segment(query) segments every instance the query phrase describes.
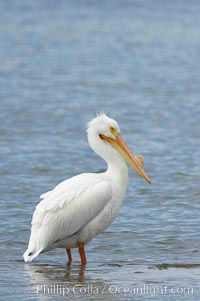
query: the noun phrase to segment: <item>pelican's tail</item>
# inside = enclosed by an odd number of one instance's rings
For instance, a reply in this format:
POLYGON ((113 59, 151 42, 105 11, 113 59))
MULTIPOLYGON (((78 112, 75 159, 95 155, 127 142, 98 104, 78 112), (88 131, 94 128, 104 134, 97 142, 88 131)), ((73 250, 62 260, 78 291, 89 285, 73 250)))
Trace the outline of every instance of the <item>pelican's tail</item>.
POLYGON ((33 261, 33 259, 37 257, 41 252, 43 250, 36 251, 32 251, 29 249, 27 249, 23 255, 24 260, 25 262, 29 262, 33 261))

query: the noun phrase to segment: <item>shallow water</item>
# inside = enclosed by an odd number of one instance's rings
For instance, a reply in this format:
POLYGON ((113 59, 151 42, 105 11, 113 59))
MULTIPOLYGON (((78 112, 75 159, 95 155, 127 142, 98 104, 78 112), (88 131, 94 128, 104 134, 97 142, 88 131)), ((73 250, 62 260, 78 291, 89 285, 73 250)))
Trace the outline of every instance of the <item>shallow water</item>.
MULTIPOLYGON (((200 6, 198 1, 149 1, 27 1, 0 1, 0 79, 1 85, 0 136, 1 208, 0 213, 1 229, 0 284, 2 300, 62 300, 66 298, 80 300, 150 300, 154 300, 156 295, 158 300, 199 300, 200 254, 199 224, 200 192, 199 184, 200 130, 199 82, 200 74, 199 34, 200 26, 199 12, 200 6), (40 256, 33 264, 23 264, 22 255, 26 248, 30 232, 30 220, 40 194, 50 189, 64 179, 82 172, 95 172, 106 168, 106 164, 89 149, 85 132, 86 124, 96 113, 105 110, 120 123, 123 135, 134 152, 143 155, 146 170, 154 182, 150 187, 131 170, 128 191, 118 217, 110 227, 87 246, 88 265, 84 270, 78 262, 67 267, 65 250, 54 250, 40 256)), ((74 257, 78 259, 77 250, 74 257)))

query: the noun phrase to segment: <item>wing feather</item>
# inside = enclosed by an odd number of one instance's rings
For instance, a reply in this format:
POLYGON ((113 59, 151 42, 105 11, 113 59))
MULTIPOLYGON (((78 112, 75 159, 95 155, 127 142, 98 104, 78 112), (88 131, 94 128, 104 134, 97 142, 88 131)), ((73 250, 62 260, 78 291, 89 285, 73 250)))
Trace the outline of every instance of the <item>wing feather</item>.
POLYGON ((110 200, 112 191, 110 183, 102 179, 99 175, 89 174, 81 174, 63 182, 56 186, 53 190, 43 194, 44 198, 37 206, 33 215, 31 235, 29 243, 29 249, 44 250, 48 248, 56 241, 70 236, 79 230, 96 217, 108 202, 110 200))

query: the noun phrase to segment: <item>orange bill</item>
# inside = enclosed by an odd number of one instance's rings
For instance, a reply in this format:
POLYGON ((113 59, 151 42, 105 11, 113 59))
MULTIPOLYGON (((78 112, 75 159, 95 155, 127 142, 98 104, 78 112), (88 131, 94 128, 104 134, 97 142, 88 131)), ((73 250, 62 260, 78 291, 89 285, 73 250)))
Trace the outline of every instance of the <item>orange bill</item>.
POLYGON ((136 170, 137 173, 147 181, 147 183, 151 184, 152 182, 150 178, 149 178, 139 162, 138 162, 136 157, 130 149, 124 140, 121 134, 118 134, 116 138, 117 139, 113 139, 102 134, 101 133, 101 138, 105 140, 111 144, 124 158, 129 164, 132 168, 136 170))

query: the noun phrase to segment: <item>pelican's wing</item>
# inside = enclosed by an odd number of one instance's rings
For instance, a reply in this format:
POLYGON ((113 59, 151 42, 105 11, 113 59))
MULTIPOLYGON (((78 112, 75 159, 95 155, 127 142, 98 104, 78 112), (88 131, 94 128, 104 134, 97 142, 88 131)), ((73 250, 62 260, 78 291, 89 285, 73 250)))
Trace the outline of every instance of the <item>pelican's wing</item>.
POLYGON ((61 183, 52 190, 42 195, 44 198, 37 206, 33 215, 32 222, 31 236, 28 249, 32 252, 45 250, 58 240, 63 239, 77 232, 90 221, 95 218, 108 202, 111 197, 111 185, 106 181, 102 180, 98 174, 81 174, 61 183))

